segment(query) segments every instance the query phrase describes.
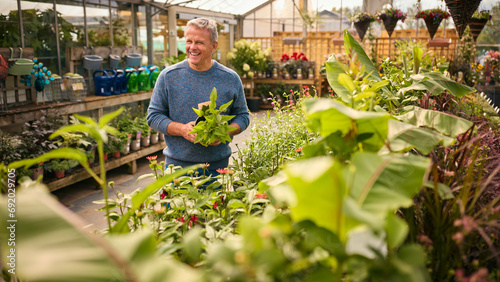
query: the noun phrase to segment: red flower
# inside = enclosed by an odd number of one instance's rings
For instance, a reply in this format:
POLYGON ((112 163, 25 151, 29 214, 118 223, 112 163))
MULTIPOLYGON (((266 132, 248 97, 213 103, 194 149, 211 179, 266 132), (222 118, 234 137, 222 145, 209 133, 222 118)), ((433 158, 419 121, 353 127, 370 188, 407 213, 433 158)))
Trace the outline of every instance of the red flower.
POLYGON ((218 203, 216 202, 214 202, 213 207, 215 210, 218 206, 218 203))
POLYGON ((176 220, 179 221, 183 223, 185 223, 186 222, 184 218, 185 217, 181 217, 176 220))
POLYGON ((302 151, 302 148, 297 148, 294 150, 298 153, 302 151))
POLYGON ((160 195, 160 199, 164 199, 167 195, 165 190, 164 189, 160 195))
POLYGON ((149 161, 156 160, 157 159, 157 155, 153 156, 149 156, 145 158, 149 160, 149 161))
POLYGON ((191 227, 194 222, 195 224, 198 219, 198 217, 194 215, 193 214, 189 220, 189 226, 191 227))
POLYGON ((268 199, 267 198, 267 194, 265 193, 259 193, 257 194, 256 194, 254 198, 268 199))
POLYGON ((234 171, 227 168, 219 168, 221 169, 217 169, 216 171, 221 174, 233 174, 234 172, 234 171))

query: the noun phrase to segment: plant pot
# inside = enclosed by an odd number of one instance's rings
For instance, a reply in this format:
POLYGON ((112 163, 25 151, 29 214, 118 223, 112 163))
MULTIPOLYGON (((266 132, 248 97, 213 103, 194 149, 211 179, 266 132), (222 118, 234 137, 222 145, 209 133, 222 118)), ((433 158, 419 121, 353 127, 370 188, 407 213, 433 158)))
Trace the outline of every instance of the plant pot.
POLYGON ((141 140, 132 140, 130 146, 130 150, 132 151, 136 151, 140 149, 140 147, 141 143, 140 145, 141 140))
POLYGON ((437 31, 439 26, 442 21, 441 17, 440 19, 436 21, 435 19, 429 18, 424 20, 429 33, 431 39, 433 39, 435 34, 437 31))
POLYGON ((148 147, 150 144, 150 136, 144 136, 142 137, 141 138, 141 146, 144 147, 148 147))
POLYGON ((129 144, 128 142, 124 147, 122 152, 124 154, 122 155, 126 155, 130 153, 131 145, 131 140, 129 144))
POLYGON ((360 21, 362 22, 358 22, 354 23, 354 26, 360 38, 360 41, 363 41, 365 35, 367 30, 371 23, 371 21, 360 21))
POLYGON ((159 140, 158 137, 159 139, 159 134, 157 133, 153 134, 151 134, 150 141, 151 144, 157 144, 159 140))
POLYGON ((160 133, 159 134, 159 139, 160 141, 164 141, 164 134, 160 133))
POLYGON ((384 26, 388 34, 389 38, 391 38, 393 32, 399 20, 398 18, 392 17, 384 17, 383 20, 384 26))
POLYGON ((488 20, 489 19, 478 19, 472 18, 469 23, 470 30, 472 34, 474 41, 475 42, 482 31, 488 20))
POLYGON ((104 161, 108 161, 108 153, 103 153, 103 157, 104 161))
POLYGON ((45 169, 41 166, 42 167, 32 168, 31 171, 33 172, 32 179, 36 181, 39 177, 39 176, 43 176, 44 170, 45 169))
POLYGON ((461 39, 464 32, 467 26, 470 21, 473 14, 477 9, 481 1, 482 0, 445 0, 445 2, 453 19, 455 25, 456 31, 460 39, 461 39))
POLYGON ((261 98, 255 97, 248 97, 247 99, 246 97, 248 109, 252 112, 258 112, 260 109, 260 104, 261 98))
POLYGON ((116 158, 120 158, 121 154, 120 156, 120 151, 118 151, 120 150, 116 151, 113 153, 113 157, 116 158))
POLYGON ((64 177, 65 175, 65 171, 54 171, 54 173, 55 177, 59 179, 64 177))

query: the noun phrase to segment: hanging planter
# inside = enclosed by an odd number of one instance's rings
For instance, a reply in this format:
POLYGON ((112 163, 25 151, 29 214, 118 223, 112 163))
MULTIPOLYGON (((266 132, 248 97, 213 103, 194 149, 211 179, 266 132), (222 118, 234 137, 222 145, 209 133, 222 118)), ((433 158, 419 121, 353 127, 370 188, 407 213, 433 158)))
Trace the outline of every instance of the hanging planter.
POLYGON ((484 27, 491 18, 491 14, 487 11, 484 10, 479 12, 475 11, 469 23, 469 27, 475 43, 479 35, 482 31, 484 27))
POLYGON ((365 35, 367 30, 370 25, 371 22, 376 20, 374 16, 366 12, 362 12, 362 13, 355 14, 351 19, 361 41, 363 41, 365 35))
POLYGON ((429 10, 424 10, 418 13, 416 16, 417 19, 421 18, 424 19, 426 25, 431 39, 433 39, 436 32, 443 19, 447 19, 450 15, 449 13, 440 9, 427 9, 429 10))
POLYGON ((456 31, 460 39, 461 39, 466 27, 470 21, 472 16, 474 12, 478 7, 481 1, 482 0, 444 0, 447 6, 454 21, 455 27, 456 27, 456 31))
POLYGON ((382 10, 376 13, 376 16, 377 20, 382 21, 387 32, 389 37, 390 38, 399 20, 405 21, 407 14, 398 9, 393 9, 390 4, 385 4, 387 5, 384 5, 382 10))

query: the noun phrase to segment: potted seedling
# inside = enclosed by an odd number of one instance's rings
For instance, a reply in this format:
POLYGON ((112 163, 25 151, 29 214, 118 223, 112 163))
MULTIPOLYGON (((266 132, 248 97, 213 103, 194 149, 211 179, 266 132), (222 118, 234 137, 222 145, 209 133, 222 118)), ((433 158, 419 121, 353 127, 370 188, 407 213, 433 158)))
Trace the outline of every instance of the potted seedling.
POLYGON ((112 141, 112 136, 108 136, 108 142, 106 143, 104 143, 103 157, 104 161, 108 161, 108 159, 109 155, 113 154, 116 150, 112 141))
POLYGON ((150 144, 150 135, 151 135, 149 126, 147 125, 147 121, 145 117, 143 118, 139 118, 137 119, 138 123, 138 127, 139 127, 142 133, 141 136, 141 146, 144 147, 148 147, 150 144))
POLYGON ((131 146, 130 147, 131 151, 136 151, 140 149, 141 143, 141 134, 142 132, 140 126, 140 122, 137 120, 139 119, 135 119, 131 128, 132 136, 131 146))
POLYGON ((54 159, 49 162, 48 167, 55 175, 55 177, 59 179, 64 177, 65 175, 65 170, 69 169, 69 165, 67 161, 66 160, 54 159))
POLYGON ((155 130, 150 128, 150 131, 151 135, 150 139, 151 144, 157 144, 159 140, 159 135, 157 131, 155 130))

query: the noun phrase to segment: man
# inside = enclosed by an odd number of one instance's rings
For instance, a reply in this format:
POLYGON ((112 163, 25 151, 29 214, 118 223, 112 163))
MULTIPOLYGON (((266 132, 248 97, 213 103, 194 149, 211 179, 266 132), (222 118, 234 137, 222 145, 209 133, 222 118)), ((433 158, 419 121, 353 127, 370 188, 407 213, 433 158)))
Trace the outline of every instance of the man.
POLYGON ((217 25, 214 21, 203 18, 188 21, 185 32, 187 59, 162 71, 156 83, 148 110, 147 122, 150 127, 165 135, 165 141, 167 146, 163 151, 166 157, 166 165, 171 164, 184 167, 201 163, 209 163, 208 172, 216 176, 216 169, 228 167, 231 150, 228 144, 222 144, 219 140, 207 147, 193 143, 197 135, 189 133, 195 124, 196 114, 192 108, 198 108, 198 104, 210 101, 210 94, 215 86, 217 90, 217 107, 233 100, 225 114, 236 116, 228 123, 237 129, 230 132, 230 136, 237 135, 249 126, 249 116, 242 83, 238 75, 230 69, 211 59, 218 45, 217 25))

